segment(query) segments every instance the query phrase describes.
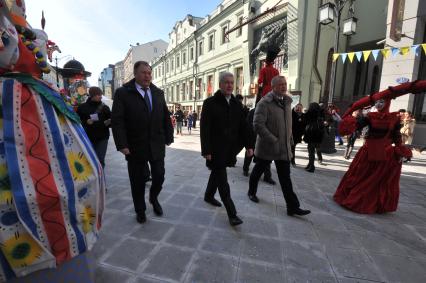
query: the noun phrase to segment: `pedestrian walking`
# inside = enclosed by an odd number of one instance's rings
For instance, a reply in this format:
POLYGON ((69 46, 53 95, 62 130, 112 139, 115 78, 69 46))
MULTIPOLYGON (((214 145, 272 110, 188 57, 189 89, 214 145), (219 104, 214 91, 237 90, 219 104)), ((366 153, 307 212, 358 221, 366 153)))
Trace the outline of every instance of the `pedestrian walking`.
POLYGON ((116 90, 112 110, 112 127, 115 143, 117 148, 125 157, 127 161, 129 175, 134 206, 138 222, 142 223, 146 221, 145 184, 147 177, 147 162, 149 162, 151 170, 152 182, 149 195, 149 200, 153 207, 154 213, 159 216, 163 215, 163 211, 158 199, 164 181, 165 169, 164 163, 165 151, 165 146, 170 145, 173 141, 173 130, 166 102, 165 103, 164 92, 152 84, 152 70, 149 64, 144 61, 137 61, 133 67, 134 78, 116 90))
POLYGON ((182 135, 182 129, 184 117, 184 113, 183 112, 180 108, 178 105, 176 111, 174 115, 176 119, 176 133, 182 135))
POLYGON ((77 112, 81 119, 82 125, 86 132, 88 137, 92 144, 98 158, 104 169, 105 167, 105 158, 107 150, 109 137, 110 135, 109 129, 111 125, 111 111, 109 107, 102 102, 102 90, 98 87, 89 87, 89 97, 86 102, 82 104, 77 108, 77 112))
POLYGON ((297 144, 302 142, 302 136, 304 135, 306 124, 305 118, 305 114, 303 112, 303 105, 299 102, 292 110, 292 133, 293 137, 292 154, 291 164, 296 167, 295 156, 295 151, 297 144))
MULTIPOLYGON (((247 116, 247 120, 250 133, 249 137, 252 139, 251 144, 255 144, 256 142, 256 136, 253 125, 253 119, 255 110, 256 106, 255 105, 255 108, 251 109, 248 114, 247 116)), ((254 163, 256 163, 256 159, 254 155, 249 156, 247 151, 246 151, 244 160, 243 169, 243 175, 245 176, 249 176, 249 168, 252 161, 254 160, 254 163)), ((269 183, 267 184, 275 185, 276 183, 272 178, 271 167, 270 163, 265 169, 264 173, 264 182, 269 183)), ((256 104, 257 106, 257 104, 261 97, 258 95, 256 99, 256 104)))
POLYGON ((211 172, 204 198, 205 201, 215 206, 221 206, 221 203, 214 198, 215 193, 217 188, 228 215, 229 221, 232 226, 238 225, 244 222, 237 215, 236 209, 231 197, 226 168, 236 165, 236 156, 239 150, 240 140, 243 140, 249 155, 253 154, 252 145, 249 144, 250 140, 249 136, 248 126, 244 117, 242 106, 235 98, 232 93, 234 86, 234 77, 232 73, 225 72, 220 74, 219 83, 219 90, 212 96, 206 99, 203 104, 200 128, 201 146, 201 154, 206 160, 206 164, 211 172))
POLYGON ((286 95, 287 89, 287 83, 284 76, 276 76, 271 80, 272 91, 267 94, 258 104, 255 111, 253 124, 257 137, 255 151, 255 155, 257 159, 256 163, 250 176, 248 196, 250 200, 257 203, 259 200, 256 194, 259 180, 267 165, 274 161, 282 191, 287 205, 287 213, 289 216, 298 215, 307 215, 311 211, 301 209, 299 201, 293 189, 290 174, 290 162, 292 155, 291 151, 292 121, 291 104, 292 100, 290 96, 286 95))
POLYGON ((309 107, 305 117, 306 119, 306 124, 305 133, 303 139, 308 145, 309 162, 305 169, 307 171, 313 173, 315 170, 315 163, 314 165, 315 157, 315 150, 318 157, 319 164, 322 164, 322 154, 320 148, 322 141, 324 133, 324 115, 322 110, 319 104, 314 102, 309 105, 309 107))
POLYGON ((196 111, 194 110, 192 114, 193 123, 193 127, 195 130, 196 126, 197 120, 198 119, 198 115, 196 111))
POLYGON ((191 113, 189 113, 187 119, 187 129, 189 134, 191 135, 192 128, 193 122, 193 117, 191 113))

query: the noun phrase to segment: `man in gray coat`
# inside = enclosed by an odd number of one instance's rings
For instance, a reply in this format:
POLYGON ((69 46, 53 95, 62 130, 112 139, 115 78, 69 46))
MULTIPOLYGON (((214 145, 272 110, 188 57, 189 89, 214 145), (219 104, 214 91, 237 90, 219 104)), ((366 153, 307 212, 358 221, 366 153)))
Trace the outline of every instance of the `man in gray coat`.
POLYGON ((292 155, 291 147, 292 141, 292 118, 291 105, 292 99, 286 95, 287 89, 287 83, 284 76, 277 76, 273 78, 271 83, 272 91, 265 95, 257 105, 254 116, 253 124, 257 137, 255 149, 255 155, 257 160, 250 176, 248 196, 254 202, 260 202, 256 195, 259 180, 266 167, 270 164, 272 160, 274 161, 283 193, 287 206, 287 214, 291 216, 296 215, 307 215, 311 211, 301 209, 299 201, 293 190, 290 175, 290 162, 292 155))

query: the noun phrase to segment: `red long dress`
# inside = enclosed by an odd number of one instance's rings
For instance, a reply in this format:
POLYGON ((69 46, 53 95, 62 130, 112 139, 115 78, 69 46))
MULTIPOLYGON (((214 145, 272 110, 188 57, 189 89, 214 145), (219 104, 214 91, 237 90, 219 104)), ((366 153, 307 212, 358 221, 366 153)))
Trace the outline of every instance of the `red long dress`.
MULTIPOLYGON (((341 181, 334 195, 334 200, 341 205, 355 212, 367 214, 390 212, 397 210, 399 195, 399 184, 402 164, 400 160, 402 156, 407 157, 411 157, 411 151, 407 148, 401 145, 401 137, 399 131, 400 125, 397 113, 389 113, 371 112, 361 121, 357 122, 357 128, 360 129, 367 125, 369 126, 369 131, 364 144, 360 149, 356 155, 348 170, 341 181)), ((347 127, 352 123, 356 123, 354 117, 347 117, 342 122, 340 129, 347 127)))
POLYGON ((258 84, 262 84, 262 97, 264 96, 272 90, 271 84, 272 78, 273 78, 278 75, 279 75, 279 71, 275 68, 273 67, 273 63, 269 62, 265 63, 267 64, 260 70, 258 81, 258 84))

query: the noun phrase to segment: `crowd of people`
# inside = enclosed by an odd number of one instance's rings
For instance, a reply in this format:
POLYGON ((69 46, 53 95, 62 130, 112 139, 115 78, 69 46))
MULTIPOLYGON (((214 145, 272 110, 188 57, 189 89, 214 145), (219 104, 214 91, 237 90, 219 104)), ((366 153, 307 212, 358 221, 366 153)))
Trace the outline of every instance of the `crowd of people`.
MULTIPOLYGON (((227 178, 227 167, 235 167, 236 157, 242 148, 246 148, 243 169, 243 175, 249 177, 247 196, 249 200, 258 204, 257 187, 262 174, 264 182, 275 185, 271 172, 271 162, 275 164, 279 182, 286 202, 288 215, 307 215, 311 211, 300 208, 300 203, 292 185, 290 167, 296 167, 296 146, 304 142, 307 146, 309 161, 305 168, 307 172, 315 173, 315 156, 318 163, 322 164, 321 144, 330 126, 346 129, 348 122, 358 124, 350 131, 340 130, 348 138, 344 158, 350 159, 356 140, 364 135, 366 143, 359 151, 338 188, 334 197, 335 201, 352 210, 362 213, 394 211, 398 202, 400 163, 392 159, 387 152, 377 150, 385 144, 403 144, 411 141, 414 123, 411 113, 401 110, 398 115, 388 114, 388 101, 376 102, 373 112, 357 108, 343 118, 339 114, 339 109, 333 105, 327 106, 312 101, 306 110, 300 102, 291 109, 292 99, 288 94, 286 78, 275 73, 269 61, 259 80, 261 88, 257 97, 255 107, 251 110, 245 106, 241 95, 233 96, 234 78, 232 73, 225 72, 220 75, 218 92, 204 101, 200 123, 201 154, 205 158, 207 168, 211 171, 203 199, 211 205, 219 207, 223 204, 227 212, 230 224, 234 226, 243 223, 236 210, 227 178), (389 170, 394 170, 395 179, 384 195, 377 193, 380 181, 389 170), (385 125, 393 134, 393 138, 382 137, 384 130, 377 130, 376 121, 395 121, 396 116, 398 124, 385 125), (386 203, 370 201, 376 197, 386 199, 386 203), (222 203, 214 197, 218 190, 222 203), (372 147, 375 151, 376 159, 370 153, 372 147), (252 160, 256 164, 249 173, 252 160), (369 175, 373 176, 379 182, 372 181, 369 175), (365 136, 365 126, 370 129, 365 136), (371 163, 371 158, 381 162, 371 163)), ((165 169, 164 163, 165 147, 173 142, 174 127, 177 135, 183 135, 182 130, 186 125, 189 135, 196 126, 197 112, 183 112, 178 105, 173 113, 169 112, 162 91, 151 83, 151 69, 148 63, 139 60, 134 67, 134 79, 116 91, 112 112, 101 100, 102 92, 98 87, 89 88, 89 99, 78 108, 77 112, 102 165, 105 166, 105 155, 111 126, 117 149, 126 157, 133 200, 138 223, 146 222, 145 183, 152 180, 149 196, 149 200, 156 215, 162 216, 163 211, 158 199, 164 181, 165 169)), ((343 146, 343 139, 337 130, 336 141, 343 146)), ((410 154, 404 154, 408 161, 410 154)))

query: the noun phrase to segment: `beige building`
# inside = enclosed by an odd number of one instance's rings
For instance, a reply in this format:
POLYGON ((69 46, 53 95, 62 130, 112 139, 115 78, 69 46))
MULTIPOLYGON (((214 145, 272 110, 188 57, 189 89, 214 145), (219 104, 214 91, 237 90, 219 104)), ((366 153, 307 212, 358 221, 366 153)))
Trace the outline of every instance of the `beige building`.
MULTIPOLYGON (((390 47, 397 47, 412 46, 418 44, 426 43, 426 1, 420 0, 390 0, 387 15, 387 26, 385 44, 390 47)), ((403 81, 426 80, 426 57, 420 45, 417 51, 417 55, 411 50, 410 54, 403 56, 401 54, 384 61, 381 85, 381 89, 384 89, 391 85, 397 84, 397 81, 403 81)), ((411 94, 400 97, 392 102, 391 110, 396 111, 399 109, 405 109, 414 113, 416 121, 416 125, 414 130, 413 145, 426 145, 426 104, 425 93, 421 94, 411 94)))
POLYGON ((157 40, 143 44, 136 43, 138 44, 134 46, 131 46, 126 55, 123 61, 123 72, 124 82, 127 82, 133 78, 133 67, 135 62, 141 60, 149 62, 162 53, 166 50, 168 44, 163 40, 157 40))

